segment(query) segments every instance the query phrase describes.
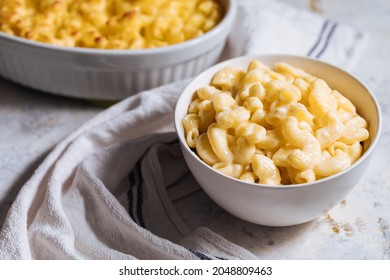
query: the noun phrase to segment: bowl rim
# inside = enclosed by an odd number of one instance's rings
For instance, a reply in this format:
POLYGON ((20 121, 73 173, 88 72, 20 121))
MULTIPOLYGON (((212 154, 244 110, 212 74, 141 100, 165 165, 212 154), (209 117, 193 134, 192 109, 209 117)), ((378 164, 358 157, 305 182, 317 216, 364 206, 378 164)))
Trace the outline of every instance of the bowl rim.
POLYGON ((237 57, 226 60, 212 66, 205 70, 194 78, 185 88, 181 93, 175 107, 174 120, 175 130, 182 148, 184 148, 196 161, 216 174, 230 180, 237 182, 237 186, 243 184, 252 188, 273 189, 277 190, 311 188, 337 178, 352 170, 363 162, 367 158, 371 155, 381 136, 382 124, 382 118, 380 106, 375 96, 368 86, 354 75, 335 65, 318 59, 309 57, 302 55, 278 54, 254 54, 237 57), (376 109, 376 115, 378 123, 375 138, 371 140, 369 147, 358 160, 354 162, 351 166, 340 172, 330 176, 308 183, 284 185, 268 185, 243 181, 229 176, 217 171, 207 164, 196 155, 194 151, 191 150, 185 140, 184 136, 180 135, 178 128, 181 124, 181 116, 178 115, 178 108, 185 95, 184 94, 200 76, 207 76, 208 72, 214 73, 223 64, 228 64, 229 62, 252 59, 257 59, 261 60, 262 57, 288 57, 294 59, 301 59, 325 65, 343 73, 350 77, 358 83, 364 88, 374 104, 376 109))
POLYGON ((205 41, 207 41, 213 38, 223 31, 228 27, 230 22, 234 21, 237 13, 237 0, 227 0, 228 8, 222 19, 217 25, 207 32, 200 36, 180 43, 157 48, 137 49, 138 50, 130 49, 124 50, 91 48, 75 47, 68 47, 55 45, 48 43, 44 43, 23 38, 0 31, 0 40, 6 40, 15 43, 23 44, 31 47, 49 50, 52 51, 60 51, 78 54, 84 54, 116 56, 127 55, 157 55, 169 53, 173 53, 177 51, 181 51, 185 48, 193 48, 205 41))

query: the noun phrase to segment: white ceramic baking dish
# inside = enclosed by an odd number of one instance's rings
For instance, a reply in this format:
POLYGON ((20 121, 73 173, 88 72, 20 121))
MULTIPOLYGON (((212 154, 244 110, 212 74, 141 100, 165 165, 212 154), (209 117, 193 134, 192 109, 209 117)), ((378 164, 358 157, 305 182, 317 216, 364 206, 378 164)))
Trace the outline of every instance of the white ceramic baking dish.
POLYGON ((203 36, 175 45, 155 49, 133 50, 107 50, 84 48, 69 48, 36 42, 10 35, 0 32, 0 76, 28 87, 46 92, 73 97, 100 100, 119 100, 141 91, 186 78, 195 76, 216 62, 222 51, 233 24, 237 8, 236 0, 220 0, 225 12, 223 20, 214 28, 203 36))

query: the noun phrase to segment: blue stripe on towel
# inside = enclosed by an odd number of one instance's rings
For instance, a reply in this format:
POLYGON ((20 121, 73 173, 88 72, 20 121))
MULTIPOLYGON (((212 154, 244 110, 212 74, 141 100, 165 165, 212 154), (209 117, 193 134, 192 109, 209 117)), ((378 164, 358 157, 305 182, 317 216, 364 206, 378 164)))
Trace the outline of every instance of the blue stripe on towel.
POLYGON ((204 254, 200 252, 188 248, 188 250, 198 258, 201 260, 213 260, 204 254))
POLYGON ((332 36, 338 25, 337 23, 333 23, 333 24, 330 31, 327 36, 326 39, 325 44, 321 50, 320 50, 316 56, 316 58, 320 58, 322 54, 326 51, 327 48, 331 38, 332 38, 332 36))
POLYGON ((137 176, 136 176, 138 184, 137 185, 138 189, 137 198, 137 204, 136 213, 139 223, 139 225, 143 227, 144 228, 146 227, 144 221, 142 208, 143 206, 143 180, 141 166, 140 162, 138 162, 135 169, 136 173, 137 176))
POLYGON ((141 167, 141 163, 138 161, 134 168, 130 173, 128 177, 129 179, 129 189, 127 193, 128 201, 128 210, 131 218, 140 226, 145 228, 145 222, 143 216, 142 210, 143 200, 143 181, 141 167))
POLYGON ((189 251, 201 260, 213 260, 213 258, 220 260, 228 260, 226 259, 221 257, 213 256, 210 257, 205 254, 195 250, 188 248, 186 249, 189 251))
POLYGON ((131 172, 128 177, 129 183, 129 189, 127 193, 128 203, 128 211, 130 215, 130 217, 134 220, 135 220, 134 217, 132 209, 133 209, 133 190, 134 180, 134 176, 133 172, 131 172))
POLYGON ((307 54, 307 56, 318 58, 320 58, 324 52, 325 52, 334 33, 338 25, 336 22, 332 22, 328 20, 326 20, 323 24, 316 42, 314 44, 307 54), (331 24, 331 28, 328 28, 329 24, 331 24), (326 36, 324 40, 323 41, 324 36, 326 36))
POLYGON ((329 23, 329 20, 326 20, 323 24, 317 40, 313 46, 309 51, 307 54, 307 56, 312 56, 313 53, 316 49, 322 40, 323 36, 323 35, 329 23))
MULTIPOLYGON (((128 203, 128 209, 130 216, 136 223, 146 229, 145 221, 143 217, 143 187, 143 180, 141 166, 141 161, 138 161, 134 168, 130 173, 128 177, 129 181, 129 189, 127 193, 128 203)), ((179 141, 177 138, 167 144, 171 146, 179 145, 179 141)))

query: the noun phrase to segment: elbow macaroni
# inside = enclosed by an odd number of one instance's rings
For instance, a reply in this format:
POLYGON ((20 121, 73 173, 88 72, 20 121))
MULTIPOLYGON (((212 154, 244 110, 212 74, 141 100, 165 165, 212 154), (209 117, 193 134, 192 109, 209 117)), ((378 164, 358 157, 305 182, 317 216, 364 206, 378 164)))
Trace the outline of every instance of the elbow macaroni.
POLYGON ((369 138, 366 120, 359 116, 354 105, 337 91, 330 88, 326 82, 284 62, 276 63, 274 70, 254 59, 249 65, 247 71, 233 67, 227 67, 217 72, 209 85, 198 90, 189 106, 188 114, 182 120, 188 145, 196 150, 199 157, 210 166, 222 173, 247 182, 274 185, 307 183, 333 175, 347 168, 363 154, 363 142, 369 138))
POLYGON ((70 47, 81 47, 111 49, 139 49, 160 47, 179 43, 199 36, 213 28, 222 18, 222 9, 217 0, 131 0, 46 0, 0 0, 0 31, 21 37, 41 42, 70 47))

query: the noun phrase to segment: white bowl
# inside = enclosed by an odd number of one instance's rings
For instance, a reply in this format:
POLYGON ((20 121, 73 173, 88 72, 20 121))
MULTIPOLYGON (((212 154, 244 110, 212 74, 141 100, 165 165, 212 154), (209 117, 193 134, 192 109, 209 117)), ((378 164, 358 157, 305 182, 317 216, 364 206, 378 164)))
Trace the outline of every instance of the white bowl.
POLYGON ((227 211, 242 219, 253 223, 270 226, 288 226, 303 223, 317 218, 327 212, 347 195, 365 172, 379 138, 381 127, 381 115, 378 103, 372 93, 364 84, 354 77, 341 69, 320 61, 304 57, 284 55, 256 55, 241 57, 226 61, 212 67, 201 74, 189 84, 180 97, 177 103, 175 113, 175 125, 183 154, 189 168, 197 181, 210 198, 227 211), (219 70, 227 66, 238 66, 246 69, 249 62, 254 59, 258 59, 264 63, 271 66, 276 62, 283 61, 302 68, 311 74, 325 80, 333 88, 338 90, 349 99, 350 99, 357 108, 359 114, 367 120, 369 125, 370 143, 368 150, 349 168, 333 176, 311 183, 282 186, 271 186, 247 183, 224 175, 216 171, 203 162, 189 147, 186 142, 181 121, 187 110, 194 92, 201 87, 209 84, 213 75, 219 70))
POLYGON ((104 50, 98 49, 61 47, 28 40, 0 32, 0 75, 17 83, 42 91, 79 98, 106 100, 120 100, 138 92, 171 82, 195 76, 208 67, 216 62, 222 51, 233 24, 237 9, 236 0, 221 0, 225 13, 223 20, 214 28, 202 36, 176 45, 152 49, 136 50, 104 50))

